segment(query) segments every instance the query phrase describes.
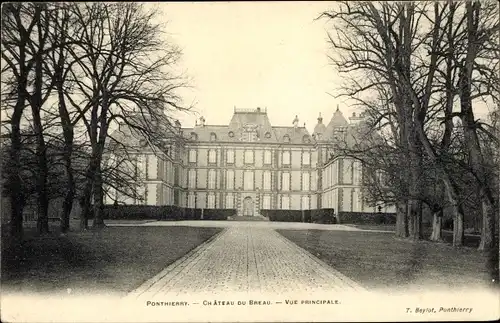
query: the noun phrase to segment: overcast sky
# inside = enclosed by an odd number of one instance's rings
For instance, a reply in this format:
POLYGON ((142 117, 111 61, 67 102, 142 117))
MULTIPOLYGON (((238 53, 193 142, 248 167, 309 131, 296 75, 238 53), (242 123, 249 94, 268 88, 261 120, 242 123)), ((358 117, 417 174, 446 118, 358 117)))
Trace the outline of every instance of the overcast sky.
MULTIPOLYGON (((314 20, 323 11, 329 7, 331 3, 320 2, 282 3, 269 3, 251 2, 229 3, 219 2, 199 3, 164 3, 158 4, 168 22, 168 30, 172 38, 183 51, 182 66, 192 78, 193 90, 183 92, 187 102, 196 102, 196 109, 205 117, 207 124, 227 124, 231 119, 234 107, 249 109, 266 106, 272 125, 291 125, 295 115, 299 116, 300 124, 306 123, 308 130, 312 132, 320 111, 324 118, 324 122, 328 122, 338 103, 347 116, 352 111, 339 100, 326 93, 332 91, 339 79, 327 58, 328 47, 325 20, 314 20)), ((194 126, 196 116, 187 115, 180 118, 184 127, 194 126)))
MULTIPOLYGON (((327 40, 327 20, 314 20, 322 12, 337 4, 330 2, 234 2, 158 3, 171 38, 184 51, 180 66, 191 78, 192 90, 182 92, 187 103, 196 102, 196 110, 205 117, 207 124, 227 124, 231 119, 234 107, 249 109, 266 106, 272 125, 291 125, 295 115, 299 116, 300 124, 306 123, 307 129, 312 132, 320 112, 327 124, 338 105, 346 117, 351 117, 353 110, 346 101, 327 94, 335 92, 342 80, 328 60, 329 46, 327 40)), ((179 116, 184 127, 193 127, 197 117, 191 114, 179 116)), ((475 107, 476 116, 484 118, 487 111, 484 105, 478 103, 475 107)))

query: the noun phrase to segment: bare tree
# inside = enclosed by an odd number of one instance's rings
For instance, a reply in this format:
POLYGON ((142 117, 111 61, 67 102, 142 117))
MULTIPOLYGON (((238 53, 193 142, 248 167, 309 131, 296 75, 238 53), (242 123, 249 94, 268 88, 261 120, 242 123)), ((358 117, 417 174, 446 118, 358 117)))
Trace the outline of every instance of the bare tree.
POLYGON ((179 51, 164 40, 161 27, 153 22, 157 12, 147 10, 139 3, 117 4, 94 3, 76 5, 74 9, 75 21, 80 26, 79 43, 76 49, 71 50, 71 54, 78 63, 71 71, 80 100, 70 95, 66 96, 74 109, 78 110, 87 131, 92 152, 87 171, 87 181, 81 201, 82 207, 82 227, 85 228, 93 196, 94 212, 93 227, 102 227, 104 224, 102 220, 103 192, 102 161, 105 150, 109 127, 116 121, 121 121, 134 128, 146 136, 154 137, 153 133, 159 135, 158 128, 162 126, 167 128, 171 125, 168 114, 170 109, 182 109, 179 98, 176 94, 176 89, 185 85, 180 78, 170 72, 179 57, 179 51))
MULTIPOLYGON (((408 178, 408 200, 400 198, 398 205, 407 205, 410 229, 413 239, 420 239, 421 201, 415 197, 424 195, 418 179, 422 177, 423 159, 419 157, 425 154, 436 168, 436 173, 441 176, 448 201, 454 211, 454 245, 461 245, 463 240, 463 213, 459 181, 452 170, 460 160, 453 157, 449 150, 453 128, 452 118, 457 115, 453 110, 454 98, 459 92, 454 84, 458 78, 459 60, 469 48, 468 42, 480 47, 478 59, 471 63, 478 75, 471 84, 475 92, 474 99, 492 94, 496 78, 491 72, 497 63, 483 64, 487 61, 491 62, 492 32, 498 29, 498 23, 492 14, 492 4, 488 3, 482 15, 477 11, 469 16, 482 21, 483 27, 476 38, 467 42, 471 32, 464 32, 474 26, 463 13, 480 5, 447 3, 417 4, 412 2, 400 3, 376 3, 360 2, 342 4, 339 8, 322 15, 335 21, 336 35, 330 34, 330 44, 342 53, 331 58, 340 71, 350 75, 351 83, 344 88, 342 93, 350 96, 359 103, 367 105, 363 96, 372 95, 384 87, 390 89, 394 110, 381 110, 379 124, 389 120, 389 116, 397 116, 388 124, 399 133, 399 146, 402 158, 408 160, 408 171, 401 170, 401 178, 408 178), (443 116, 442 125, 435 122, 436 116, 443 116), (435 139, 439 133, 442 137, 439 145, 435 139), (444 132, 439 128, 444 125, 444 132)), ((404 236, 405 229, 402 212, 406 207, 398 207, 397 235, 404 236)), ((439 239, 440 227, 438 217, 440 209, 436 207, 433 239, 439 239)), ((475 131, 470 115, 467 122, 462 116, 462 124, 475 131)), ((482 174, 479 168, 468 170, 460 166, 463 171, 482 174)), ((469 146, 467 155, 471 155, 471 144, 478 140, 466 141, 469 146)), ((483 164, 477 157, 476 166, 483 164)), ((479 185, 485 181, 479 180, 479 185)))
POLYGON ((12 111, 9 122, 10 134, 10 154, 8 189, 11 200, 11 235, 14 243, 21 243, 23 231, 22 222, 24 199, 21 184, 20 172, 21 170, 20 158, 21 144, 21 119, 27 104, 27 95, 26 90, 28 86, 28 77, 33 68, 34 63, 29 54, 29 44, 31 41, 33 30, 37 23, 37 19, 33 16, 29 10, 28 5, 19 3, 10 3, 3 6, 2 17, 2 59, 5 63, 5 67, 2 71, 2 81, 5 86, 4 77, 9 79, 9 91, 2 93, 7 95, 1 100, 14 103, 7 108, 12 111))

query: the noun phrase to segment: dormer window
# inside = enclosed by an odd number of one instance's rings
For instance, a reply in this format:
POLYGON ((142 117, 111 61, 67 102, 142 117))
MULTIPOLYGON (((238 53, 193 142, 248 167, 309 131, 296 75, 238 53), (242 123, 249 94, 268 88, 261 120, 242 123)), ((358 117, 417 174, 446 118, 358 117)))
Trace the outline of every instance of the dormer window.
POLYGON ((243 127, 243 131, 241 140, 243 141, 254 142, 258 140, 258 136, 257 131, 258 125, 248 124, 243 127))
POLYGON ((198 139, 198 135, 194 132, 192 132, 191 135, 191 140, 197 140, 198 139))
POLYGON ((289 143, 290 141, 290 136, 289 135, 285 135, 283 138, 283 140, 285 143, 289 143))
POLYGON ((210 135, 210 141, 216 141, 217 139, 217 138, 216 134, 212 132, 210 135))
POLYGON ((229 137, 232 138, 234 137, 234 132, 233 131, 229 131, 228 134, 229 137))
POLYGON ((271 138, 271 133, 270 132, 266 132, 265 134, 265 138, 269 138, 267 139, 271 138))
POLYGON ((308 135, 304 135, 303 138, 303 142, 306 143, 310 143, 311 141, 309 136, 308 135))

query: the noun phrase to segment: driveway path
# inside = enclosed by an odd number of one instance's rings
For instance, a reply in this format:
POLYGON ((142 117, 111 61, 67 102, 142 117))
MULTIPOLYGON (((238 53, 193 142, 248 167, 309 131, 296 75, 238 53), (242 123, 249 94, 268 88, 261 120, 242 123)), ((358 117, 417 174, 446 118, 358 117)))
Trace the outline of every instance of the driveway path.
POLYGON ((256 227, 252 225, 227 228, 210 241, 202 245, 170 266, 137 289, 129 295, 134 297, 143 296, 153 297, 166 296, 187 296, 195 293, 214 294, 240 292, 255 293, 260 295, 268 293, 283 294, 302 292, 309 294, 317 292, 351 292, 363 290, 359 285, 288 240, 272 229, 256 227))

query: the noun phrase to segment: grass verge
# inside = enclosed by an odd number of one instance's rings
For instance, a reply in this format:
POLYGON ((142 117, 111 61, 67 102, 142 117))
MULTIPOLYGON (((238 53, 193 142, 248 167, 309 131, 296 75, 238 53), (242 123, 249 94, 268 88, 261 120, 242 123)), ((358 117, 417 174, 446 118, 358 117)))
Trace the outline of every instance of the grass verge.
POLYGON ((443 243, 434 243, 426 241, 416 242, 396 239, 392 233, 339 231, 301 230, 276 230, 282 235, 319 258, 340 272, 369 289, 410 290, 446 289, 483 287, 490 283, 491 279, 487 254, 471 248, 455 248, 443 243))
POLYGON ((101 230, 82 232, 72 232, 66 235, 36 236, 27 232, 20 254, 16 256, 10 249, 2 250, 2 287, 11 292, 34 293, 50 293, 67 292, 69 288, 73 294, 92 292, 125 294, 131 291, 172 263, 220 231, 218 228, 181 227, 107 227, 101 230))

